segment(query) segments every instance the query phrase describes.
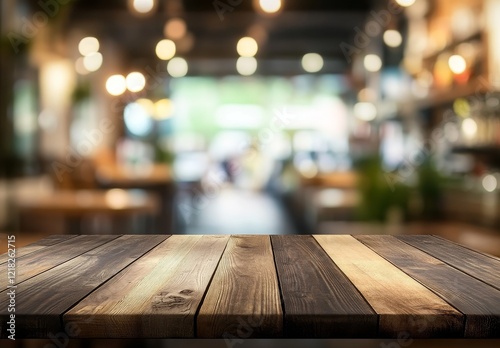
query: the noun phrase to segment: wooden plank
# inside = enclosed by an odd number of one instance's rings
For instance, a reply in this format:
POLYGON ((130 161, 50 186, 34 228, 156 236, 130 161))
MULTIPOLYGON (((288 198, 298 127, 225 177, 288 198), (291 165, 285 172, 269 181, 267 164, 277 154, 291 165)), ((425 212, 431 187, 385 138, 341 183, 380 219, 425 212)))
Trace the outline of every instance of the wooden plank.
POLYGON ((500 338, 500 291, 458 270, 420 250, 413 247, 391 236, 356 236, 357 239, 412 277, 438 294, 450 304, 466 315, 465 338, 500 338))
POLYGON ((337 267, 311 236, 273 236, 271 237, 284 305, 284 335, 289 337, 318 338, 338 338, 343 337, 354 338, 374 337, 377 333, 377 315, 353 285, 337 267))
POLYGON ((500 261, 496 259, 464 247, 433 236, 416 236, 398 236, 397 238, 407 243, 460 270, 500 290, 500 261))
MULTIPOLYGON (((16 259, 26 255, 38 250, 45 248, 45 247, 54 245, 76 237, 78 235, 53 235, 30 244, 16 249, 16 259)), ((8 257, 7 253, 3 253, 5 254, 0 255, 0 264, 7 262, 8 257)), ((16 238, 18 237, 16 234, 16 238)))
MULTIPOLYGON (((16 283, 18 284, 32 277, 67 261, 99 246, 119 237, 120 236, 102 235, 98 236, 82 235, 63 242, 35 251, 29 254, 16 259, 16 283)), ((8 285, 8 281, 7 277, 0 277, 0 290, 6 289, 8 285)), ((7 274, 7 263, 0 265, 0 274, 7 274)))
POLYGON ((329 256, 357 288, 379 316, 379 336, 384 337, 398 337, 402 331, 414 338, 463 337, 464 330, 463 315, 445 302, 445 301, 350 235, 316 235, 314 237, 329 256), (426 324, 425 329, 417 323, 426 324))
POLYGON ((278 283, 271 244, 269 236, 231 236, 200 310, 197 320, 197 337, 208 338, 223 338, 227 340, 237 340, 250 337, 281 337, 283 318, 280 299, 278 283))
MULTIPOLYGON (((31 338, 46 338, 50 334, 55 334, 63 331, 61 315, 87 295, 145 253, 164 240, 168 236, 154 236, 128 235, 117 238, 34 277, 18 285, 16 291, 16 337, 31 338)), ((2 339, 6 334, 8 299, 6 295, 0 302, 0 326, 2 339)), ((67 334, 71 337, 77 332, 78 326, 74 325, 68 328, 67 334)))
POLYGON ((78 337, 134 338, 145 337, 165 338, 172 337, 195 337, 195 314, 230 236, 186 236, 174 235, 142 257, 83 300, 63 316, 64 324, 74 323, 80 328, 78 337))

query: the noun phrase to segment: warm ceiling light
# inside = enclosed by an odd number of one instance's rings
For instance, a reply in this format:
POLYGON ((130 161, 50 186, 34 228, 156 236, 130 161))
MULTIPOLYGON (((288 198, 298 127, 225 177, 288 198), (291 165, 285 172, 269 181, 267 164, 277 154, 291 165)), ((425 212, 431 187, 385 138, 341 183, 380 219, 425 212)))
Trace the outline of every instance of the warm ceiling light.
POLYGON ((401 45, 402 41, 402 37, 399 31, 395 30, 386 30, 383 35, 383 39, 387 46, 392 47, 398 47, 401 45))
POLYGON ((396 3, 403 7, 408 7, 414 4, 416 0, 396 0, 396 3))
POLYGON ((177 78, 182 77, 186 75, 188 71, 188 64, 186 60, 182 58, 178 57, 177 57, 170 60, 167 65, 167 70, 170 75, 177 78))
POLYGON ((106 89, 108 93, 114 96, 118 96, 124 93, 126 89, 126 80, 124 76, 120 75, 112 75, 107 79, 106 84, 106 89))
POLYGON ((354 105, 354 109, 353 111, 355 116, 359 119, 365 121, 371 121, 375 119, 377 115, 377 110, 374 104, 373 103, 365 102, 359 102, 354 105))
POLYGON ((155 52, 156 50, 156 55, 162 60, 168 60, 175 56, 176 50, 176 46, 174 42, 171 40, 165 39, 160 41, 159 41, 156 47, 155 52))
POLYGON ((244 76, 248 76, 252 75, 256 72, 257 68, 257 60, 253 57, 239 57, 237 61, 236 67, 239 74, 244 76))
POLYGON ((302 66, 305 71, 311 73, 315 73, 319 71, 323 68, 324 62, 322 56, 316 53, 308 53, 303 56, 302 61, 302 66))
POLYGON ((382 62, 380 57, 377 55, 373 54, 369 54, 365 56, 364 61, 364 66, 367 71, 372 72, 376 72, 380 70, 382 66, 382 62))
POLYGON ((100 46, 98 39, 94 37, 85 37, 79 42, 78 49, 81 55, 86 56, 94 53, 98 51, 100 46))
POLYGON ((172 114, 173 108, 171 100, 167 99, 162 99, 157 101, 154 105, 155 112, 154 113, 154 118, 157 120, 163 120, 169 118, 172 114))
POLYGON ((449 58, 448 63, 450 70, 455 74, 460 74, 464 72, 466 70, 467 66, 465 59, 462 56, 458 55, 453 55, 449 58))
POLYGON ((84 57, 81 57, 77 59, 75 63, 75 70, 78 74, 83 75, 87 75, 89 72, 86 68, 84 64, 84 57))
POLYGON ((282 0, 259 0, 259 3, 260 9, 266 13, 274 13, 278 12, 281 8, 282 4, 282 0))
POLYGON ((255 39, 254 39, 250 37, 243 37, 238 41, 237 46, 237 51, 240 56, 245 57, 251 57, 255 56, 258 50, 258 45, 255 39))
POLYGON ((152 11, 156 5, 155 0, 133 0, 132 2, 132 6, 135 11, 141 14, 146 14, 152 11))
POLYGON ((83 65, 86 67, 84 68, 90 72, 92 72, 97 71, 101 66, 103 61, 103 57, 101 53, 97 52, 91 54, 84 57, 83 58, 83 65))
POLYGON ((145 78, 143 74, 139 72, 132 72, 127 75, 126 80, 126 85, 128 90, 132 92, 138 92, 144 89, 146 82, 145 78))
POLYGON ((169 38, 174 40, 178 40, 184 37, 187 31, 187 27, 185 22, 183 19, 179 18, 173 18, 166 23, 164 27, 164 35, 169 38))

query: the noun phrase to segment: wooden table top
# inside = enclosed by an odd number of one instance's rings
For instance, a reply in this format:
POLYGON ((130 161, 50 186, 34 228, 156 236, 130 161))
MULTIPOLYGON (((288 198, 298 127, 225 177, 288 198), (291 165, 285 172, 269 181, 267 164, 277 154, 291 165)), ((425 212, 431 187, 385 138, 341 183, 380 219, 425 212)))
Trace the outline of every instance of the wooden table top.
MULTIPOLYGON (((70 337, 91 338, 222 338, 232 340, 261 337, 342 338, 500 338, 500 259, 467 248, 434 236, 352 236, 348 235, 282 236, 196 236, 177 235, 69 236, 50 236, 16 251, 16 338, 47 337, 63 333, 70 337)), ((4 253, 0 258, 1 275, 0 285, 5 294, 0 298, 1 335, 5 338, 8 334, 7 257, 4 253)))
POLYGON ((123 214, 139 213, 154 214, 158 212, 159 208, 158 198, 156 196, 141 190, 108 189, 110 190, 59 190, 54 192, 47 196, 34 196, 25 198, 17 202, 18 208, 25 212, 48 213, 52 213, 81 216, 79 215, 100 213, 109 214, 123 214))
POLYGON ((132 171, 122 166, 114 165, 101 165, 96 168, 96 174, 99 181, 106 184, 111 184, 120 187, 139 187, 159 185, 165 185, 172 182, 172 175, 170 167, 164 164, 154 164, 147 168, 141 167, 139 171, 132 171))

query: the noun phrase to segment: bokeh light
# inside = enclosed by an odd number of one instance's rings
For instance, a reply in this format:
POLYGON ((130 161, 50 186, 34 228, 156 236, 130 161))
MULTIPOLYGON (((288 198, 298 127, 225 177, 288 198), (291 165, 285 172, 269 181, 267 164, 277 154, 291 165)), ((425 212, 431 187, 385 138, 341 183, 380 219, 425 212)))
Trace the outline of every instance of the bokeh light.
POLYGON ((408 7, 412 5, 417 1, 415 0, 396 0, 396 3, 403 7, 408 7))
POLYGON ((163 39, 157 43, 155 52, 159 59, 164 60, 168 60, 174 57, 176 53, 176 47, 175 43, 171 40, 167 39, 163 39))
POLYGON ((259 0, 258 2, 261 10, 266 13, 270 13, 270 14, 278 12, 281 8, 282 4, 282 0, 259 0))
POLYGON ((170 75, 177 78, 182 77, 186 75, 188 71, 188 64, 186 60, 180 57, 175 57, 168 62, 167 66, 167 70, 170 75))
POLYGON ((377 111, 376 107, 373 103, 365 102, 359 102, 354 105, 354 109, 353 111, 355 116, 359 119, 365 121, 371 121, 375 119, 377 115, 377 111))
POLYGON ((139 72, 132 72, 127 75, 126 80, 126 85, 128 90, 132 92, 138 92, 144 89, 146 82, 145 78, 143 74, 139 72))
POLYGON ((378 55, 374 54, 369 54, 365 56, 364 61, 364 66, 367 71, 372 72, 377 72, 381 69, 382 65, 382 61, 380 57, 378 55))
POLYGON ((462 56, 458 55, 453 55, 449 58, 448 63, 451 71, 455 74, 460 74, 464 72, 466 70, 467 66, 465 59, 462 56))
POLYGON ((384 41, 387 46, 395 48, 400 46, 402 42, 402 36, 399 31, 395 30, 387 30, 384 32, 383 39, 384 41))
POLYGON ((237 61, 236 67, 239 74, 244 76, 248 76, 252 75, 256 72, 257 68, 257 60, 253 57, 240 57, 237 61))
POLYGON ((310 73, 314 73, 318 72, 323 68, 324 62, 322 56, 316 53, 309 53, 305 55, 304 55, 302 59, 302 66, 305 71, 310 73))
POLYGON ((240 56, 245 57, 251 57, 255 56, 258 50, 258 45, 255 39, 254 39, 250 37, 243 37, 238 41, 237 46, 237 51, 240 56))
POLYGON ((180 18, 174 18, 167 21, 167 22, 164 27, 164 35, 168 38, 175 40, 178 40, 182 38, 186 35, 187 30, 187 26, 184 20, 180 18))
POLYGON ((126 80, 124 76, 120 75, 116 74, 118 75, 113 75, 108 78, 106 82, 106 89, 108 93, 114 96, 118 96, 122 94, 126 91, 126 80))
POLYGON ((97 52, 96 52, 83 57, 83 64, 85 68, 87 71, 92 72, 97 71, 102 65, 103 61, 103 57, 101 53, 97 52))

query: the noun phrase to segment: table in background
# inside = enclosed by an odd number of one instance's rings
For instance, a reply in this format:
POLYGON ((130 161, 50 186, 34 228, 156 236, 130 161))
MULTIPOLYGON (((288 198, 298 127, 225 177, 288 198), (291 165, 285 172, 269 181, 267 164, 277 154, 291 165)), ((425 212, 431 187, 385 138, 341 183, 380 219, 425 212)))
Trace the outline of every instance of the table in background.
MULTIPOLYGON (((353 236, 349 235, 281 236, 163 236, 157 235, 83 236, 53 236, 17 251, 16 338, 47 337, 65 331, 69 337, 150 338, 169 338, 186 337, 239 339, 260 337, 345 338, 500 338, 500 259, 464 247, 434 236, 353 236)), ((5 338, 9 299, 5 295, 0 301, 1 331, 5 338)), ((6 275, 6 255, 0 257, 0 266, 6 275)), ((0 286, 4 292, 8 285, 6 277, 0 279, 0 286)))
MULTIPOLYGON (((133 190, 112 189, 108 190, 58 190, 47 196, 26 197, 16 203, 19 210, 22 224, 24 219, 48 218, 60 217, 64 218, 66 224, 65 229, 66 233, 80 233, 82 219, 86 217, 99 215, 108 217, 113 219, 119 230, 126 231, 127 224, 130 224, 130 217, 138 215, 153 218, 158 214, 159 208, 158 198, 154 195, 140 190, 133 190)), ((20 230, 26 230, 22 225, 20 230)))
POLYGON ((106 189, 114 188, 131 189, 140 189, 145 190, 159 197, 159 214, 157 214, 155 226, 157 231, 162 231, 162 233, 172 233, 174 223, 173 204, 175 193, 174 182, 170 166, 165 164, 152 164, 154 165, 131 169, 123 166, 115 165, 101 165, 96 168, 96 180, 99 186, 106 189))

